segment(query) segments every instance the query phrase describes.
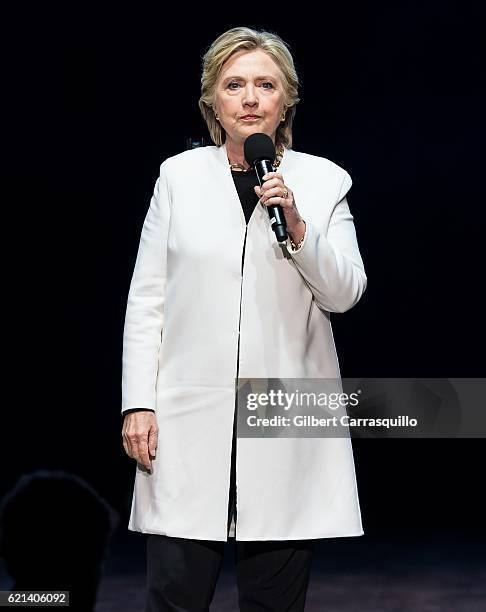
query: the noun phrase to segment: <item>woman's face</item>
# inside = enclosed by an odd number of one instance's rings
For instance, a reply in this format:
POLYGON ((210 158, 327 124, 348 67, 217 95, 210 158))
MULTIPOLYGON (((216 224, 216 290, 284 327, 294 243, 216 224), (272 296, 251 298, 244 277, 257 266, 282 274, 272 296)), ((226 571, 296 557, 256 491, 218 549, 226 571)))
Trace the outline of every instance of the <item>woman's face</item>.
POLYGON ((282 117, 284 109, 284 94, 281 71, 272 58, 261 49, 250 51, 244 50, 234 54, 224 63, 218 79, 215 95, 214 109, 227 136, 235 145, 242 145, 248 136, 253 133, 260 132, 266 133, 275 143, 275 134, 282 117), (257 119, 249 121, 242 118, 246 115, 257 115, 257 119))

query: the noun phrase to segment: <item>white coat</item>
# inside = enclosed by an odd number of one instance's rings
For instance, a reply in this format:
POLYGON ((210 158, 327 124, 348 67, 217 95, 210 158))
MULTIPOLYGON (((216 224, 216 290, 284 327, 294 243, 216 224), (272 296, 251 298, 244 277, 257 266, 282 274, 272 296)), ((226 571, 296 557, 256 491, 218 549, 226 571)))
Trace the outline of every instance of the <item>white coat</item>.
POLYGON ((152 473, 137 464, 129 526, 132 531, 196 539, 226 541, 229 535, 244 541, 306 539, 363 535, 351 438, 238 438, 236 455, 237 521, 227 528, 236 374, 239 364, 239 378, 341 378, 329 313, 343 313, 355 305, 363 294, 367 280, 346 195, 353 182, 346 171, 326 158, 286 149, 278 171, 292 191, 299 211, 306 222, 305 242, 298 251, 277 245, 265 205, 258 202, 247 226, 224 146, 195 148, 163 160, 143 226, 128 297, 123 338, 122 383, 122 410, 139 407, 155 409, 159 431, 157 451, 152 473), (243 272, 242 253, 246 239, 243 272))

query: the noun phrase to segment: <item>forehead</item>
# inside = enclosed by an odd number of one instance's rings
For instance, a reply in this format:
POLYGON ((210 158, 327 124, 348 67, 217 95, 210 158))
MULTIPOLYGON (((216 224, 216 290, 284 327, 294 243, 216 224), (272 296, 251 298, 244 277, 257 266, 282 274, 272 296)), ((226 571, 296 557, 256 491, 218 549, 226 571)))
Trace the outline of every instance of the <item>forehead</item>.
POLYGON ((266 75, 279 78, 281 74, 280 68, 276 63, 273 58, 261 49, 258 49, 249 51, 245 50, 237 52, 230 56, 223 65, 220 74, 220 80, 230 76, 239 76, 244 77, 266 75))

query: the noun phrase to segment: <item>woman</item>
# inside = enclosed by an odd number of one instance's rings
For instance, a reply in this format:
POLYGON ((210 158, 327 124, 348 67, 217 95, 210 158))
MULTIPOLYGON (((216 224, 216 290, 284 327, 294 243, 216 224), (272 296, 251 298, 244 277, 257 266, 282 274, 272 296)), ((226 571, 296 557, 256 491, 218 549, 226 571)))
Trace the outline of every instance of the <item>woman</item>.
POLYGON ((278 35, 235 27, 217 38, 204 56, 200 108, 215 145, 190 150, 164 160, 144 224, 127 304, 123 345, 122 407, 124 448, 137 465, 129 529, 148 534, 148 610, 208 609, 220 567, 224 541, 235 536, 240 609, 303 610, 310 569, 313 539, 363 535, 350 438, 235 438, 236 378, 340 378, 329 313, 343 313, 359 302, 367 281, 346 196, 351 186, 350 174, 327 159, 292 150, 292 124, 296 109, 298 80, 290 52, 278 35), (257 132, 270 135, 276 147, 275 171, 265 176, 261 189, 255 173, 245 160, 243 145, 248 136, 257 132), (289 238, 284 246, 276 242, 266 207, 275 203, 283 207, 289 238))

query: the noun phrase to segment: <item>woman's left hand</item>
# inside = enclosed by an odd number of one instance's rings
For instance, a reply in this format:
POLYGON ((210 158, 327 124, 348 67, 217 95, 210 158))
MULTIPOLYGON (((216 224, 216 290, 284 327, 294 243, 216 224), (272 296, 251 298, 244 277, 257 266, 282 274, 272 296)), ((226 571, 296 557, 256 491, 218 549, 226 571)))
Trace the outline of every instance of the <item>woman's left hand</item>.
POLYGON ((289 187, 284 184, 282 174, 275 172, 271 172, 264 175, 262 187, 257 185, 254 188, 262 203, 267 206, 272 205, 281 205, 283 210, 287 225, 287 230, 295 242, 299 242, 305 231, 305 223, 298 210, 294 199, 293 192, 289 187))

